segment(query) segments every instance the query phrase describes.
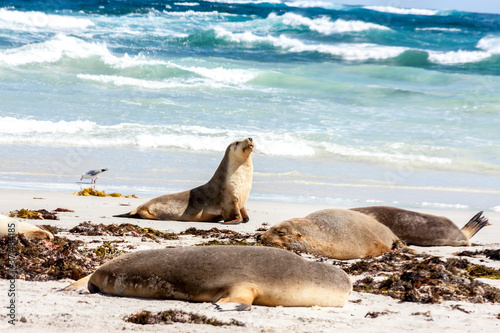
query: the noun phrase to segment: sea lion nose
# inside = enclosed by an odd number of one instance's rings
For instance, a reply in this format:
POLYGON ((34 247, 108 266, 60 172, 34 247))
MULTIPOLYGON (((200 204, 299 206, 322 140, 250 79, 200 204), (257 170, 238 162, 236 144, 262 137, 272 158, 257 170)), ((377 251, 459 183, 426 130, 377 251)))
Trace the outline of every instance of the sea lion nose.
POLYGON ((248 139, 251 143, 253 140, 253 139, 249 137, 248 139))
POLYGON ((261 239, 262 235, 260 234, 259 233, 256 237, 256 241, 260 243, 261 241, 261 239))

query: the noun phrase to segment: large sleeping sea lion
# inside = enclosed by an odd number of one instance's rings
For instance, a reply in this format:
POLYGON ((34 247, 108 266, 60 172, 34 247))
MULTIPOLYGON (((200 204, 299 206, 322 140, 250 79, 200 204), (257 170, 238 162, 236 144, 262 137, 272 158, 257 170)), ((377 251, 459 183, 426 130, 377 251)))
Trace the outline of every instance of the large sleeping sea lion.
POLYGON ((0 214, 0 238, 8 237, 9 235, 22 234, 28 239, 40 239, 53 240, 54 238, 53 234, 49 232, 27 222, 17 220, 7 216, 0 214))
POLYGON ((296 218, 284 221, 272 226, 269 230, 260 235, 259 239, 264 245, 279 246, 290 250, 301 251, 309 253, 343 260, 378 256, 391 250, 392 243, 398 239, 390 229, 368 216, 357 212, 341 209, 325 209, 310 214, 304 218, 296 218))
POLYGON ((65 290, 77 290, 86 284, 91 293, 99 292, 116 296, 182 300, 198 302, 214 302, 220 310, 248 310, 252 304, 268 306, 322 306, 341 307, 345 305, 352 289, 350 278, 343 270, 330 264, 310 261, 290 252, 280 249, 266 247, 238 246, 210 246, 208 247, 184 247, 139 251, 123 255, 110 261, 99 268, 91 275, 80 280, 65 288, 65 290))
POLYGON ((235 224, 249 221, 249 217, 245 207, 252 186, 253 166, 250 154, 254 149, 254 142, 252 138, 234 141, 227 148, 224 156, 218 168, 212 178, 205 184, 194 189, 182 192, 160 196, 145 203, 128 213, 114 216, 150 219, 205 222, 222 220, 226 223, 235 224))
POLYGON ((476 234, 480 229, 489 224, 487 218, 483 216, 481 211, 477 214, 460 230, 452 221, 445 217, 421 213, 388 206, 373 206, 369 207, 352 208, 353 211, 357 211, 372 217, 392 230, 398 237, 409 245, 426 246, 471 246, 470 238, 476 234))

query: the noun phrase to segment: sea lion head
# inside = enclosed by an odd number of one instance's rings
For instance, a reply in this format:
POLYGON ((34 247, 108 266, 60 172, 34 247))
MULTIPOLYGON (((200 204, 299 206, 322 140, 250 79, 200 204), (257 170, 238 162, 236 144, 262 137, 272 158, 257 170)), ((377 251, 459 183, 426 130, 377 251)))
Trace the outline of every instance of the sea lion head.
POLYGON ((311 223, 310 219, 302 218, 295 218, 289 220, 283 221, 273 226, 258 237, 258 239, 263 245, 281 247, 289 250, 302 251, 306 251, 307 246, 307 242, 303 234, 303 226, 311 223))
POLYGON ((240 139, 233 142, 229 145, 226 152, 233 158, 241 162, 245 161, 249 158, 255 147, 255 141, 251 138, 244 139, 240 139))

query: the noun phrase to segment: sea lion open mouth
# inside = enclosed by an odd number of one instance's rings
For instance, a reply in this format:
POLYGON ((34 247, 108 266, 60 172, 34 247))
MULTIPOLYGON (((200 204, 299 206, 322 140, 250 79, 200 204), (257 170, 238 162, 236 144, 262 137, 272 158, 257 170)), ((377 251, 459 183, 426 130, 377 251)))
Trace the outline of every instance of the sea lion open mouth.
POLYGON ((244 152, 248 149, 250 149, 251 153, 254 149, 254 145, 253 140, 252 138, 247 138, 248 142, 245 148, 242 149, 243 153, 244 152))

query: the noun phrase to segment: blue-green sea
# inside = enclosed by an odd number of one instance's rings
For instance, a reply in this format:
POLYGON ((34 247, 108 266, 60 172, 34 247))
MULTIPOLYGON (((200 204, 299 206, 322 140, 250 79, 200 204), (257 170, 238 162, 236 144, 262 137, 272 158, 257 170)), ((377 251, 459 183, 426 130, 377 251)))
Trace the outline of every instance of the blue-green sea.
POLYGON ((353 6, 331 1, 144 1, 87 1, 0 1, 0 188, 53 190, 73 192, 88 185, 80 183, 80 174, 92 168, 110 168, 97 180, 97 189, 151 196, 188 189, 206 182, 216 169, 228 144, 237 138, 252 137, 256 142, 254 182, 250 200, 358 206, 381 204, 409 207, 500 210, 500 15, 410 8, 353 6))

